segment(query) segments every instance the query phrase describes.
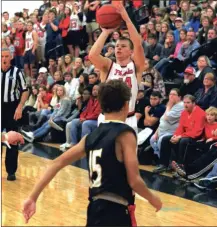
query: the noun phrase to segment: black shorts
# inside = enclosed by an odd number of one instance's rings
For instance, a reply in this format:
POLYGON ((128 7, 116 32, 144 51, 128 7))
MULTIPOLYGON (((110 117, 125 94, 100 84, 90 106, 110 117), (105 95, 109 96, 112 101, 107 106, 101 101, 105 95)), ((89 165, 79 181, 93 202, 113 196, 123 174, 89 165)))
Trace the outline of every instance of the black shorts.
POLYGON ((87 215, 87 222, 86 226, 132 226, 132 224, 130 214, 128 210, 128 207, 120 204, 101 199, 98 199, 98 200, 90 202, 88 206, 87 215))
POLYGON ((72 45, 73 47, 78 46, 80 47, 81 44, 82 34, 80 30, 76 31, 69 31, 67 35, 67 40, 66 38, 67 42, 67 45, 72 45))
POLYGON ((24 64, 34 64, 35 62, 35 56, 32 52, 32 50, 29 50, 25 52, 24 59, 24 64))

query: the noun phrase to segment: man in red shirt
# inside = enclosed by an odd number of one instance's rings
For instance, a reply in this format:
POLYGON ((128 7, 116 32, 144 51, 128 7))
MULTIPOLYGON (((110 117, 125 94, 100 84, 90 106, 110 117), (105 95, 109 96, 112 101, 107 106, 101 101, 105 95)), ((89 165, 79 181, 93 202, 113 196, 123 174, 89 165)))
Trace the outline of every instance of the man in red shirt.
POLYGON ((179 125, 175 132, 173 136, 165 136, 162 141, 161 145, 160 156, 160 165, 152 172, 159 173, 166 171, 170 163, 170 158, 172 153, 172 149, 174 150, 175 160, 177 160, 178 164, 183 164, 186 151, 187 145, 196 139, 200 138, 203 132, 205 124, 205 113, 200 107, 195 104, 195 97, 191 95, 186 95, 183 100, 184 102, 184 106, 185 110, 181 114, 179 125))
POLYGON ((14 38, 15 54, 15 64, 19 69, 23 69, 24 67, 24 56, 23 58, 25 47, 25 36, 24 27, 24 23, 23 19, 19 19, 19 21, 17 23, 17 28, 16 30, 12 29, 12 33, 14 34, 14 38))
POLYGON ((98 93, 99 85, 95 85, 93 88, 92 92, 92 96, 89 100, 86 108, 80 115, 80 119, 76 119, 72 120, 72 126, 71 137, 72 141, 71 143, 72 145, 76 145, 79 142, 77 134, 78 134, 78 129, 81 128, 81 138, 82 138, 86 135, 90 134, 96 127, 97 129, 97 121, 98 117, 101 112, 101 109, 100 104, 98 100, 98 93))

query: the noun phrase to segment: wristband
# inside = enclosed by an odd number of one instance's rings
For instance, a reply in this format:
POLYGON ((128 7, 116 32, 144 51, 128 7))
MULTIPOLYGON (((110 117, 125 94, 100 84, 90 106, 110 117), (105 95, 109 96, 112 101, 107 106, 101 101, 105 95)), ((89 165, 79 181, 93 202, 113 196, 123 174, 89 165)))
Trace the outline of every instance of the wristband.
POLYGON ((8 142, 8 137, 7 133, 4 134, 5 138, 5 142, 4 140, 3 144, 4 142, 6 146, 10 149, 11 149, 11 147, 9 143, 8 142))

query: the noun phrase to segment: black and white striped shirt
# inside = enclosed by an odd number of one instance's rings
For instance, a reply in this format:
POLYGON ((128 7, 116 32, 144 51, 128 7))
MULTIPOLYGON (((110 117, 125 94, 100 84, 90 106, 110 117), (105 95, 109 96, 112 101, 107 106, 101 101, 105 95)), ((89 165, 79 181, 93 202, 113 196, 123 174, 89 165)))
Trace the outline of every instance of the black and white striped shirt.
POLYGON ((19 101, 23 92, 28 90, 24 76, 21 70, 14 66, 11 66, 6 72, 2 71, 1 74, 1 95, 2 103, 9 103, 17 101, 19 101))

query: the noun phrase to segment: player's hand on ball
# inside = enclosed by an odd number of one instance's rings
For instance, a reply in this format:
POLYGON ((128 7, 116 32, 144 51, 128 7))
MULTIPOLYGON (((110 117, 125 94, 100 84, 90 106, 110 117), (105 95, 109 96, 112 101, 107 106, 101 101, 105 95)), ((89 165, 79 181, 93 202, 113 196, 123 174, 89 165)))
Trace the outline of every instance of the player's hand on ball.
POLYGON ((109 29, 103 28, 101 27, 102 32, 109 34, 110 34, 117 30, 119 28, 113 28, 109 29))
POLYGON ((28 199, 24 201, 22 212, 24 216, 26 224, 27 222, 28 224, 29 219, 35 214, 36 210, 36 205, 35 201, 29 198, 28 199))
POLYGON ((152 198, 149 200, 149 202, 155 209, 156 207, 156 212, 158 212, 162 207, 162 203, 159 197, 158 196, 153 194, 152 198))
POLYGON ((120 4, 115 4, 114 7, 116 8, 118 13, 120 13, 120 14, 122 18, 125 22, 129 20, 130 20, 130 19, 126 10, 122 2, 118 3, 120 4))

